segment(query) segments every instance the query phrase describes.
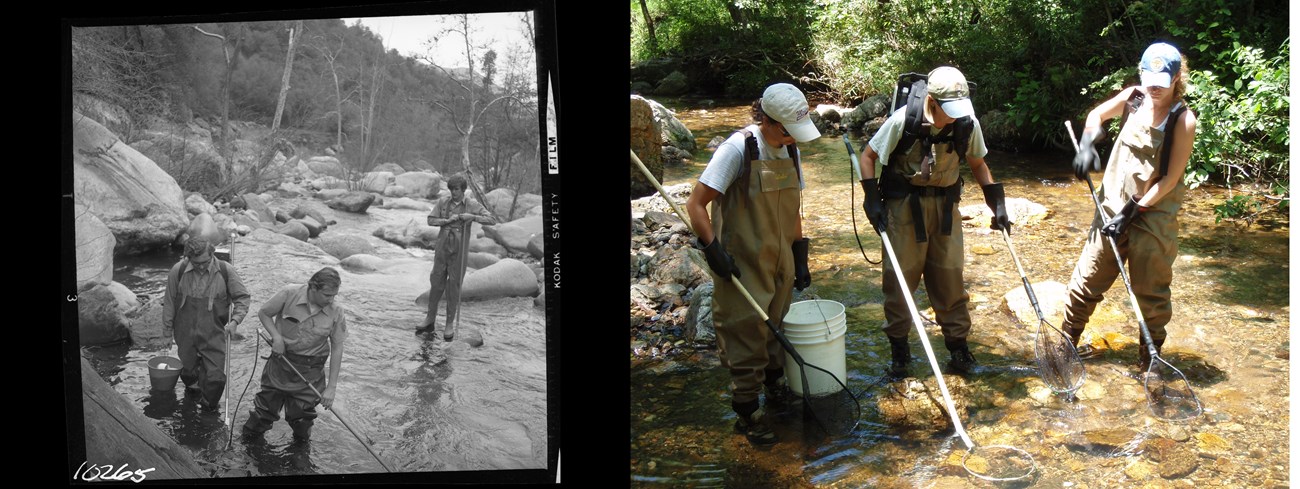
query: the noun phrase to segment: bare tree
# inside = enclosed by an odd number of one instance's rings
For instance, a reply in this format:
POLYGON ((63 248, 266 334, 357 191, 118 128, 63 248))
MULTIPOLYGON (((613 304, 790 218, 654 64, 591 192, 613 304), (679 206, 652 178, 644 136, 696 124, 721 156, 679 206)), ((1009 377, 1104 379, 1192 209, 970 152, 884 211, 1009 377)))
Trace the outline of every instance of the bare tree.
POLYGON ((344 48, 344 39, 340 36, 335 36, 338 41, 338 47, 331 49, 324 37, 316 36, 312 47, 320 52, 327 62, 334 84, 336 99, 335 110, 331 111, 336 115, 336 145, 342 149, 343 143, 342 121, 343 113, 342 107, 344 102, 350 99, 354 91, 349 91, 346 97, 342 94, 339 73, 341 67, 338 58, 344 48))
POLYGON ((295 25, 289 29, 289 41, 285 66, 283 73, 282 82, 272 126, 271 133, 275 133, 279 128, 288 90, 290 86, 290 77, 294 60, 296 40, 301 36, 303 29, 303 20, 298 20, 295 25))
POLYGON ((238 52, 246 31, 242 22, 226 26, 227 31, 233 29, 236 36, 232 49, 226 36, 207 32, 195 24, 193 28, 204 35, 220 39, 226 65, 225 78, 222 88, 221 143, 219 147, 223 156, 228 160, 231 158, 230 146, 232 139, 230 134, 229 113, 230 100, 229 91, 232 77, 238 57, 231 57, 231 51, 238 52))

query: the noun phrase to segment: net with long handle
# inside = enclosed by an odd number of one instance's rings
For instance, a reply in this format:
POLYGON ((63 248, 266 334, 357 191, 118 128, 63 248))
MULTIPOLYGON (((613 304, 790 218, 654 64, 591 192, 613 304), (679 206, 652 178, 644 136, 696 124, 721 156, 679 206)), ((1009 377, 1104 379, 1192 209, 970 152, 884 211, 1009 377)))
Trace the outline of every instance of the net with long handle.
MULTIPOLYGON (((1107 235, 1108 243, 1114 254, 1118 268, 1140 327, 1150 359, 1148 367, 1142 379, 1150 410, 1158 418, 1168 421, 1184 421, 1200 416, 1203 409, 1189 382, 1183 373, 1159 355, 1142 312, 1114 238, 1107 235)), ((1109 219, 1096 195, 1096 188, 1088 175, 1086 179, 1089 187, 1089 194, 1096 207, 1097 212, 1104 222, 1109 219)), ((1076 150, 1080 149, 1071 123, 1067 120, 1065 124, 1076 150)))
POLYGON ((1071 339, 1060 330, 1052 325, 1045 318, 1031 284, 1026 275, 1007 231, 1003 229, 1002 235, 1012 256, 1028 298, 1039 320, 1038 328, 1035 337, 1034 350, 1040 376, 1046 385, 1053 391, 1059 393, 1071 394, 1083 385, 1085 377, 1085 371, 1083 363, 1071 339))
POLYGON ((1006 445, 976 446, 965 430, 948 389, 934 352, 930 344, 917 308, 911 295, 909 286, 903 273, 886 232, 880 232, 883 247, 889 257, 907 305, 912 316, 912 321, 917 331, 945 403, 946 410, 958 435, 967 448, 967 452, 963 458, 963 468, 972 475, 982 479, 993 481, 1009 481, 1028 479, 1035 471, 1035 464, 1031 455, 1022 449, 1006 445))
MULTIPOLYGON (((860 417, 861 407, 857 397, 838 376, 824 368, 805 362, 800 354, 743 285, 738 278, 732 275, 731 282, 755 311, 772 333, 782 347, 798 365, 802 389, 800 393, 806 410, 805 414, 812 418, 820 429, 828 435, 845 435, 851 433, 857 427, 860 417), (825 395, 813 396, 810 392, 807 369, 809 368, 826 375, 839 385, 839 389, 825 395)), ((681 219, 692 234, 697 236, 688 214, 682 210, 639 159, 634 151, 630 150, 631 160, 665 200, 676 215, 681 219)))

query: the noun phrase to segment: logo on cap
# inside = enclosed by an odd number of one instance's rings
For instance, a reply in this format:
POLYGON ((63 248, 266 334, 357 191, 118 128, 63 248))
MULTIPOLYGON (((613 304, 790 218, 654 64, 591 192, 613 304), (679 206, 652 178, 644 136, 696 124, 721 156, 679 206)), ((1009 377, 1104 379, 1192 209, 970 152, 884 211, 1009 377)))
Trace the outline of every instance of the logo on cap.
POLYGON ((1164 71, 1166 61, 1160 57, 1156 57, 1150 60, 1150 65, 1151 71, 1164 71))

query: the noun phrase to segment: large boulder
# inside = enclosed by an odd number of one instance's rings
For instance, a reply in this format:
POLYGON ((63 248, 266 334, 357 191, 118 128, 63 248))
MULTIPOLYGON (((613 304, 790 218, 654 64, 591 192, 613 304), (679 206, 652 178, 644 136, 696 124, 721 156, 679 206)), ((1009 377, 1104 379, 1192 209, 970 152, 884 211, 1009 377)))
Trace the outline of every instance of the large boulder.
POLYGON ((291 222, 298 222, 308 229, 310 239, 311 238, 317 238, 324 228, 319 222, 308 216, 306 216, 301 219, 295 219, 291 222))
POLYGON ((327 253, 341 260, 356 254, 374 254, 374 248, 365 237, 351 234, 328 234, 311 242, 319 247, 327 253))
POLYGON ((673 71, 662 79, 655 88, 654 93, 664 95, 675 96, 685 94, 690 85, 687 76, 683 73, 679 71, 673 71))
POLYGON ((384 163, 376 166, 372 171, 379 172, 388 172, 395 176, 406 172, 407 171, 400 166, 395 163, 388 162, 390 163, 384 163))
POLYGON ((265 223, 276 224, 275 214, 267 205, 259 194, 245 193, 241 197, 248 209, 256 212, 259 220, 265 223))
POLYGON ((410 196, 431 199, 436 198, 439 192, 441 177, 435 173, 430 173, 414 171, 394 176, 394 184, 405 188, 410 196))
POLYGON ((404 197, 409 194, 409 190, 399 185, 392 185, 383 189, 383 195, 386 197, 404 197))
POLYGON ((360 191, 351 191, 326 202, 326 205, 333 209, 356 213, 365 213, 368 208, 375 200, 375 195, 368 192, 360 191))
POLYGON ((161 298, 154 300, 149 300, 140 306, 133 312, 127 312, 129 334, 133 346, 143 348, 168 348, 173 340, 173 330, 163 325, 163 310, 161 298))
POLYGON ((306 162, 306 166, 314 173, 318 175, 332 176, 338 178, 344 178, 345 174, 342 165, 337 158, 330 156, 316 156, 309 158, 306 162))
POLYGON ((693 134, 676 116, 674 112, 654 100, 646 99, 653 112, 656 123, 660 129, 661 143, 679 148, 688 152, 696 150, 696 145, 693 134))
POLYGON ((131 322, 127 315, 134 312, 139 306, 137 297, 125 286, 116 282, 93 286, 77 295, 79 337, 82 346, 108 344, 123 341, 130 337, 128 326, 131 322))
POLYGON ((537 233, 532 236, 529 241, 527 247, 528 252, 535 258, 540 259, 544 257, 544 233, 537 233))
POLYGON ((292 237, 305 242, 310 238, 310 232, 304 224, 296 220, 277 226, 271 226, 269 227, 277 233, 292 237))
POLYGON ((495 264, 501 260, 501 258, 491 254, 476 252, 469 252, 467 255, 467 267, 474 269, 481 269, 495 264))
POLYGON ((483 229, 486 236, 494 240, 509 250, 517 252, 524 253, 528 251, 528 244, 534 235, 542 234, 542 218, 538 217, 527 217, 506 223, 490 226, 484 226, 483 229))
MULTIPOLYGON (((660 131, 649 103, 646 99, 636 96, 631 96, 630 120, 631 142, 631 150, 658 181, 663 181, 663 165, 661 153, 661 140, 660 131)), ((631 168, 631 185, 630 194, 633 199, 653 194, 656 190, 636 166, 634 162, 628 161, 631 168)))
POLYGON ((84 206, 77 203, 74 207, 75 229, 75 244, 77 279, 77 291, 98 284, 107 284, 112 281, 113 265, 113 253, 116 241, 110 229, 105 225, 84 206))
POLYGON ((485 253, 501 257, 505 256, 507 252, 506 248, 499 244, 494 239, 483 237, 485 238, 474 238, 470 240, 469 250, 472 252, 478 252, 485 253))
POLYGON ((394 178, 394 174, 390 172, 373 171, 365 174, 360 181, 362 191, 363 190, 371 192, 382 193, 389 186, 393 184, 394 178))
POLYGON ((217 213, 216 208, 206 201, 201 193, 190 193, 184 200, 187 213, 191 216, 194 216, 205 213, 212 215, 217 213))
MULTIPOLYGON (((503 259, 495 264, 469 273, 465 277, 462 287, 461 300, 466 301, 490 300, 508 297, 532 297, 538 294, 540 290, 535 276, 531 268, 522 262, 512 259, 503 259)), ((417 304, 428 306, 428 290, 417 298, 417 304)))
POLYGON ((189 221, 185 208, 183 194, 175 179, 142 154, 124 143, 103 126, 74 112, 73 121, 73 191, 75 202, 83 205, 112 231, 116 240, 115 251, 119 253, 138 253, 168 245, 184 230, 189 221))
POLYGON ((147 417, 129 401, 105 382, 85 358, 81 358, 82 417, 84 422, 85 458, 91 464, 111 464, 120 468, 123 475, 145 470, 142 478, 134 476, 127 479, 137 483, 141 480, 203 479, 209 475, 197 465, 192 454, 159 429, 155 421, 147 417))
POLYGON ((396 224, 381 226, 374 231, 372 235, 405 248, 414 247, 432 248, 440 228, 426 225, 423 220, 412 219, 404 224, 396 224))

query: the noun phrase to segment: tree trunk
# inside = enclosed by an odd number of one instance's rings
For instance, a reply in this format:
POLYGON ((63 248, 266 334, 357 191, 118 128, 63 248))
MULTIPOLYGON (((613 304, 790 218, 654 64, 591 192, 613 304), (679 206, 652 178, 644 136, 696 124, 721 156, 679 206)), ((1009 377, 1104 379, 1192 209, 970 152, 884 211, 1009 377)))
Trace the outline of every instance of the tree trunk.
POLYGON ((657 42, 654 30, 654 23, 650 16, 647 5, 646 0, 640 0, 640 4, 648 32, 649 44, 652 53, 658 53, 657 42))
POLYGON ((271 130, 273 134, 277 131, 280 124, 290 83, 291 74, 295 52, 295 41, 301 34, 303 26, 303 21, 299 20, 294 28, 290 28, 289 42, 285 66, 283 73, 281 87, 271 130))

